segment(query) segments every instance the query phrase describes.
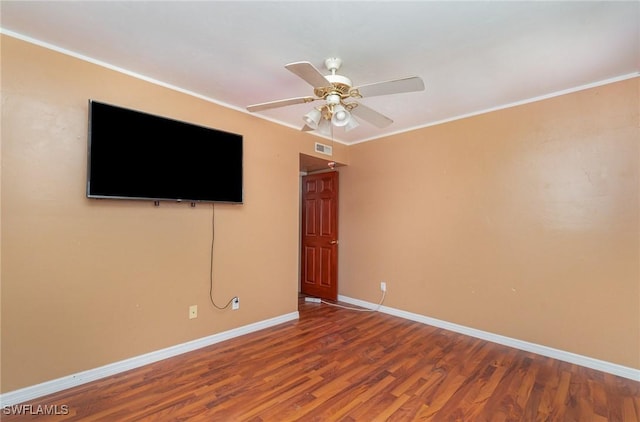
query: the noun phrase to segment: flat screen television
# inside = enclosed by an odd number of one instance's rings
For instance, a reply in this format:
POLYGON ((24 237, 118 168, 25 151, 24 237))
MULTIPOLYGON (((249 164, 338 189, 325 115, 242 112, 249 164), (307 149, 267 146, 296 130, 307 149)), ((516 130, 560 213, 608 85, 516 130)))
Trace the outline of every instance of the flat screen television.
POLYGON ((87 197, 163 201, 243 203, 243 136, 239 135, 94 101, 89 99, 88 164, 87 197))

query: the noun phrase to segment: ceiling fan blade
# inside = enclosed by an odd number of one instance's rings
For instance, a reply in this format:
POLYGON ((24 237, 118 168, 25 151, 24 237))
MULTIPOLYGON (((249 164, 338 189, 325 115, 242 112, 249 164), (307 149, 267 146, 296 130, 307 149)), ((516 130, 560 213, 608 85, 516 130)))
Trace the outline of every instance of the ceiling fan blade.
POLYGON ((393 120, 370 108, 365 106, 361 103, 357 103, 358 105, 352 109, 351 108, 351 113, 357 117, 369 122, 370 123, 379 128, 383 128, 388 126, 392 124, 393 120))
POLYGON ((316 87, 323 87, 330 86, 331 84, 318 69, 315 68, 311 63, 306 61, 296 62, 285 65, 285 68, 295 74, 315 88, 316 87))
POLYGON ((406 78, 363 85, 352 89, 358 91, 362 97, 368 97, 401 93, 408 92, 421 91, 425 89, 423 80, 419 77, 410 77, 406 78))
POLYGON ((314 129, 309 126, 305 124, 302 128, 301 131, 306 132, 313 131, 314 129))
POLYGON ((270 109, 292 105, 297 104, 308 103, 319 99, 315 97, 298 97, 294 98, 279 100, 247 106, 247 110, 251 112, 255 112, 270 109))

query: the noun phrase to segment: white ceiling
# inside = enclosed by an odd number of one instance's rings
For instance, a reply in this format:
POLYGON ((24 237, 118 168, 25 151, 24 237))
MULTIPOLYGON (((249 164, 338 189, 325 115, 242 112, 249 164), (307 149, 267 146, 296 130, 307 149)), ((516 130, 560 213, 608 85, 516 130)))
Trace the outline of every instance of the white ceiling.
MULTIPOLYGON (((426 84, 426 91, 361 99, 362 103, 393 119, 394 123, 383 131, 365 122, 346 134, 341 128, 334 131, 335 140, 350 144, 587 86, 640 74, 639 2, 593 2, 571 1, 556 2, 364 1, 261 1, 257 2, 239 1, 105 1, 0 1, 2 32, 40 43, 180 89, 243 111, 247 105, 286 98, 314 95, 312 87, 284 68, 285 63, 309 61, 325 74, 324 59, 338 56, 344 61, 339 73, 349 77, 356 86, 410 76, 420 76, 426 84)), ((255 114, 294 128, 303 127, 302 116, 312 108, 309 103, 266 111, 255 114)))

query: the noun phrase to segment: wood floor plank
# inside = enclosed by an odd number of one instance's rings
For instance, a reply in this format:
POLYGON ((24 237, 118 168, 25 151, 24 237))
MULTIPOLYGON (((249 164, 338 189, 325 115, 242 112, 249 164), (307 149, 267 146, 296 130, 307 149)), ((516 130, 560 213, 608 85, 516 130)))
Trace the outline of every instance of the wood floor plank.
POLYGON ((271 421, 450 421, 595 421, 640 422, 640 383, 515 349, 376 312, 357 312, 321 304, 307 303, 299 300, 300 319, 204 348, 41 398, 23 405, 68 406, 67 415, 3 415, 2 421, 28 420, 83 421, 271 421))

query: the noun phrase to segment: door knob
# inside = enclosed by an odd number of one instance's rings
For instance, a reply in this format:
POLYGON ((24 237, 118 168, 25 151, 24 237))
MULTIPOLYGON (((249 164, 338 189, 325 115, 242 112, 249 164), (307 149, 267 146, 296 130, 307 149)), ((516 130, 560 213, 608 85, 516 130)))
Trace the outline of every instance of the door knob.
POLYGON ((332 245, 336 244, 339 242, 337 240, 333 240, 329 243, 332 245))

